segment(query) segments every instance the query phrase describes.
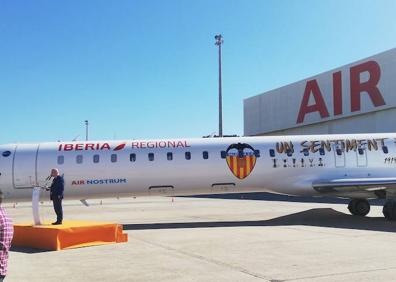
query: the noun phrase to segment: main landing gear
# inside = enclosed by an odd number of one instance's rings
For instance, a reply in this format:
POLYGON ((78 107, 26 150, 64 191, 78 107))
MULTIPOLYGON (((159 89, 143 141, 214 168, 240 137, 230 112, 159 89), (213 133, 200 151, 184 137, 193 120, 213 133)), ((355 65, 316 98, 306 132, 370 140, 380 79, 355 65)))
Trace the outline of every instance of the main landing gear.
POLYGON ((348 210, 350 211, 352 215, 361 216, 365 216, 369 213, 370 209, 370 205, 368 201, 365 199, 352 199, 349 204, 348 206, 348 210))
POLYGON ((383 213, 386 219, 389 220, 396 220, 396 200, 394 199, 387 199, 383 208, 383 213))
MULTIPOLYGON (((352 215, 361 216, 365 216, 369 213, 370 209, 370 205, 368 201, 365 199, 352 199, 349 204, 348 206, 348 210, 350 211, 352 215)), ((387 199, 383 207, 383 213, 384 217, 388 220, 396 220, 396 199, 387 199)))

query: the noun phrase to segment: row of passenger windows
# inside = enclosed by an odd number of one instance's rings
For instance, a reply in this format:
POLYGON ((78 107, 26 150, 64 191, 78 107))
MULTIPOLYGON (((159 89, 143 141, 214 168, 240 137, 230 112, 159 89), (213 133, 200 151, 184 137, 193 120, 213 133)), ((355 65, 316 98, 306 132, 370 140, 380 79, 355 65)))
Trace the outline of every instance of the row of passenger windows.
MULTIPOLYGON (((275 150, 270 148, 269 153, 271 157, 275 157, 275 150)), ((309 150, 307 149, 303 149, 302 154, 303 152, 304 156, 309 156, 309 150)), ((294 153, 290 150, 286 150, 286 152, 287 156, 291 157, 293 154, 294 153)), ((323 148, 320 148, 319 151, 320 155, 325 155, 325 152, 323 148)))
MULTIPOLYGON (((118 155, 113 153, 110 157, 110 162, 114 163, 118 161, 118 155)), ((129 156, 130 162, 136 162, 137 158, 136 153, 131 153, 129 156)), ((83 155, 76 155, 76 163, 80 164, 83 163, 83 155)), ((202 151, 202 158, 206 160, 209 159, 209 151, 202 151)), ((93 155, 93 163, 100 163, 100 155, 96 154, 97 155, 93 155)), ((64 163, 64 155, 59 155, 57 163, 61 165, 64 163)), ((166 155, 168 161, 173 161, 173 153, 169 151, 166 155)), ((154 161, 155 157, 154 153, 148 153, 148 161, 154 161)), ((185 160, 191 160, 191 152, 185 152, 185 160)), ((269 153, 270 157, 275 157, 275 150, 270 148, 269 153)), ((337 147, 336 152, 337 155, 342 156, 343 150, 337 147)), ((226 151, 221 151, 220 154, 221 158, 225 159, 227 155, 226 151)), ((388 154, 388 146, 382 146, 383 153, 388 154)), ((320 148, 318 151, 320 155, 325 155, 325 151, 324 148, 320 148)), ((365 149, 361 148, 358 148, 358 153, 362 156, 364 153, 365 149)), ((260 150, 254 150, 254 154, 256 157, 260 157, 260 150)), ((303 151, 304 156, 309 156, 309 150, 305 148, 303 151)), ((293 154, 291 150, 286 151, 287 156, 292 156, 293 154)), ((239 157, 243 157, 240 154, 239 157)))
MULTIPOLYGON (((136 162, 138 156, 134 153, 130 153, 129 158, 130 162, 136 162)), ((111 154, 110 156, 110 160, 113 164, 114 163, 118 161, 118 155, 116 154, 111 154)), ((57 163, 60 165, 64 164, 65 159, 63 155, 59 155, 57 159, 57 163)), ((92 157, 93 163, 99 163, 100 161, 100 155, 96 154, 92 157)), ((76 158, 76 163, 78 164, 82 164, 83 162, 83 155, 77 155, 76 158)), ((148 153, 147 157, 149 161, 154 161, 155 159, 155 154, 153 153, 148 153)), ((209 159, 209 152, 207 151, 203 151, 202 154, 202 158, 206 160, 209 159)), ((168 161, 172 161, 173 159, 173 153, 169 151, 166 155, 168 161)), ((185 152, 183 157, 187 160, 191 160, 191 152, 185 152)), ((221 155, 220 153, 221 158, 226 158, 226 154, 227 155, 225 151, 221 151, 221 155)), ((260 156, 259 150, 254 150, 256 151, 254 153, 256 157, 260 156)))
MULTIPOLYGON (((269 153, 271 157, 275 157, 275 150, 270 148, 269 153)), ((342 155, 343 151, 342 149, 338 148, 336 150, 336 154, 340 156, 342 155)), ((386 146, 382 146, 382 149, 383 153, 388 154, 388 147, 386 146)), ((365 150, 366 149, 360 148, 358 148, 358 151, 359 155, 363 155, 365 150)), ((309 151, 306 147, 303 151, 304 156, 309 156, 309 151)), ((324 148, 321 148, 317 151, 319 151, 320 155, 325 155, 325 151, 324 148)), ((287 150, 286 152, 287 156, 291 157, 293 153, 292 152, 291 150, 287 150)))

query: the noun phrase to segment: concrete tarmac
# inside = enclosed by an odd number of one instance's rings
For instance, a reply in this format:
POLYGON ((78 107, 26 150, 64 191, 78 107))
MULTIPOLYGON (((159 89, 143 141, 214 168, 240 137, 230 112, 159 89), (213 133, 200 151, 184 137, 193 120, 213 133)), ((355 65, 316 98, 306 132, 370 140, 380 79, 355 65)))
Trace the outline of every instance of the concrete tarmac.
MULTIPOLYGON (((380 205, 373 206, 368 218, 350 216, 345 204, 296 201, 290 202, 275 199, 265 200, 178 197, 173 200, 169 197, 142 197, 134 199, 104 199, 102 206, 99 199, 88 201, 92 206, 86 207, 77 201, 64 201, 65 219, 105 221, 121 223, 129 236, 129 242, 125 243, 82 248, 55 252, 15 248, 10 252, 8 281, 198 281, 378 281, 396 281, 396 222, 387 222, 382 216, 380 205)), ((7 211, 16 223, 31 221, 31 204, 25 203, 15 205, 5 204, 7 211)), ((51 204, 46 202, 40 206, 43 220, 54 221, 54 215, 51 204)))

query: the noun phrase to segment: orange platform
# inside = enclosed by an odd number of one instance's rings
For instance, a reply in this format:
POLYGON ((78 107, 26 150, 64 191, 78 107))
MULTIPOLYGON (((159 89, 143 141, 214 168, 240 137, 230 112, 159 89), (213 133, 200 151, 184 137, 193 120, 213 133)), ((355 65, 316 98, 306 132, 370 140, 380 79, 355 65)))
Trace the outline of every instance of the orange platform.
POLYGON ((46 250, 59 250, 83 247, 115 243, 128 242, 128 234, 124 234, 122 225, 118 224, 97 222, 77 221, 64 221, 63 225, 52 225, 49 223, 41 225, 35 226, 31 224, 14 224, 14 235, 12 243, 13 246, 22 247, 27 247, 46 250))

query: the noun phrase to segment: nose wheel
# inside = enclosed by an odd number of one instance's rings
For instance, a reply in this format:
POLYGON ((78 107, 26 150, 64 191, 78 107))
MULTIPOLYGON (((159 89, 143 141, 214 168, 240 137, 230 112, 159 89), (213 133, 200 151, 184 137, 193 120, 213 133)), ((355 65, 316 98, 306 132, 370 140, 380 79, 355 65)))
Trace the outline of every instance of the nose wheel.
POLYGON ((348 207, 348 209, 352 215, 361 216, 365 216, 369 213, 370 209, 370 205, 368 201, 365 199, 352 199, 349 204, 348 207))

